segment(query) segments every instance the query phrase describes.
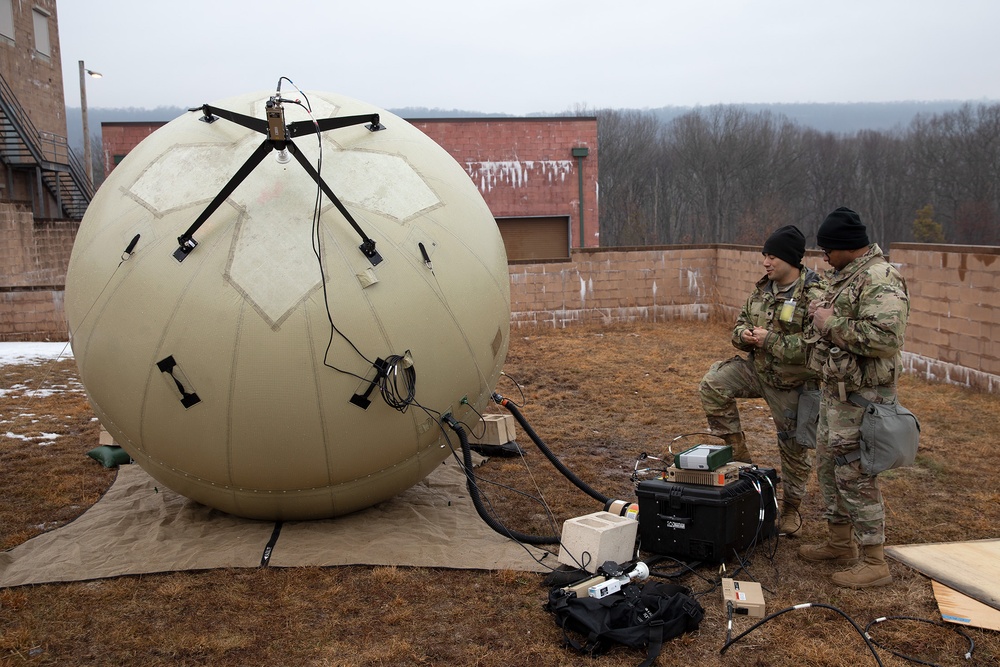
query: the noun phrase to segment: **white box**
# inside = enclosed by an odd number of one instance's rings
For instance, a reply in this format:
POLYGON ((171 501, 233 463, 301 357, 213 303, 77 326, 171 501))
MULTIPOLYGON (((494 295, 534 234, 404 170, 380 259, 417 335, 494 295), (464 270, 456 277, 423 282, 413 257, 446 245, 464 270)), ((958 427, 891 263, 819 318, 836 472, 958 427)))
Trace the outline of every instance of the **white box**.
POLYGON ((633 560, 639 523, 635 520, 602 511, 567 520, 563 526, 558 562, 575 567, 581 567, 592 574, 608 560, 621 564, 633 560))
POLYGON ((469 442, 474 444, 495 445, 503 445, 515 441, 516 437, 514 416, 507 414, 487 414, 482 417, 478 425, 469 436, 469 442), (480 432, 483 436, 477 436, 480 432))

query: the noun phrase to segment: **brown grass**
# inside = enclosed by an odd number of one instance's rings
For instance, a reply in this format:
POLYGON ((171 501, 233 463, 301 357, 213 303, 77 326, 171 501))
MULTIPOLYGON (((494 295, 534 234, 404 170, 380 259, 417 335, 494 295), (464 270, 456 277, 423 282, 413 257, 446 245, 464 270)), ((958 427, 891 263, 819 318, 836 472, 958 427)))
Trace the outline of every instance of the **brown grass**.
MULTIPOLYGON (((19 665, 417 665, 544 666, 598 664, 613 667, 638 664, 644 655, 622 647, 593 662, 561 647, 561 635, 542 606, 548 594, 541 575, 506 571, 494 572, 385 567, 239 569, 173 573, 0 590, 0 665, 19 665)), ((697 399, 697 382, 712 361, 732 354, 726 323, 669 322, 663 325, 514 331, 505 371, 524 386, 523 413, 546 443, 579 477, 607 495, 634 500, 630 474, 638 453, 663 454, 674 437, 706 428, 697 399)), ((65 385, 66 389, 46 398, 19 389, 0 396, 1 429, 30 439, 4 437, 0 446, 0 548, 9 548, 77 517, 110 485, 114 475, 83 455, 97 443, 97 425, 77 384, 72 361, 0 368, 1 388, 65 385), (59 433, 55 440, 41 440, 39 433, 59 433)), ((883 475, 890 544, 993 538, 1000 515, 1000 485, 989 464, 996 444, 990 434, 1000 421, 997 397, 905 377, 900 398, 922 419, 922 445, 918 465, 883 475)), ((707 614, 699 630, 667 645, 657 664, 744 665, 865 665, 876 663, 848 621, 832 611, 817 608, 788 612, 769 622, 719 656, 727 630, 716 568, 704 567, 680 580, 697 592, 707 614)), ((894 581, 890 587, 864 591, 840 590, 827 580, 834 568, 802 563, 794 554, 798 544, 822 536, 821 510, 814 486, 802 510, 806 521, 801 538, 781 539, 773 555, 758 548, 748 571, 765 586, 769 613, 806 601, 839 607, 863 627, 876 617, 900 615, 940 619, 928 578, 890 560, 894 581)), ((545 500, 544 504, 485 481, 482 487, 503 521, 522 533, 557 534, 564 520, 602 508, 560 476, 522 434, 525 459, 492 459, 481 470, 482 476, 545 500)), ((951 629, 910 621, 892 621, 871 630, 880 643, 942 666, 964 664, 965 643, 951 629)), ((744 420, 757 463, 778 467, 772 424, 761 401, 745 401, 744 420)), ((998 664, 999 634, 966 627, 976 643, 974 664, 998 664)), ((509 378, 502 378, 497 391, 520 403, 522 395, 509 378)), ((882 650, 884 665, 910 664, 882 650)), ((750 627, 749 618, 734 621, 734 635, 750 627)))

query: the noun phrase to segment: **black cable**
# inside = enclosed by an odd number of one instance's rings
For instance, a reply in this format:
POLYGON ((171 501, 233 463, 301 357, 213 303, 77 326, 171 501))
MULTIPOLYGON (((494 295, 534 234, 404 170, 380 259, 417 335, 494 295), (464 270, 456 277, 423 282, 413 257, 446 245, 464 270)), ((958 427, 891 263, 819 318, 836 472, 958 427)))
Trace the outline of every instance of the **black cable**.
POLYGON ((884 667, 884 666, 872 642, 865 631, 849 616, 841 610, 831 605, 819 603, 805 603, 786 608, 765 617, 740 634, 731 639, 727 639, 720 651, 720 655, 725 653, 730 646, 771 620, 788 612, 798 610, 812 608, 824 608, 835 612, 848 620, 865 642, 879 666, 884 667))
MULTIPOLYGON (((416 373, 408 352, 403 355, 390 355, 385 361, 384 372, 378 370, 374 381, 387 405, 404 414, 409 406, 414 403, 415 395, 416 373)), ((317 184, 311 230, 312 249, 316 257, 320 275, 324 306, 330 328, 330 333, 323 357, 323 365, 343 374, 353 377, 365 382, 366 378, 356 373, 345 370, 329 362, 329 357, 335 333, 347 342, 357 355, 370 365, 376 366, 334 323, 330 306, 323 256, 321 219, 323 191, 321 186, 317 184)), ((322 147, 322 137, 317 126, 318 155, 316 170, 319 175, 322 171, 323 152, 322 147)), ((304 107, 312 119, 311 107, 304 93, 296 87, 297 92, 307 101, 305 105, 295 99, 290 101, 304 107)), ((280 77, 276 93, 280 95, 281 80, 285 80, 296 86, 288 77, 280 77)))
POLYGON ((501 377, 505 377, 509 378, 511 382, 515 385, 519 392, 521 397, 521 404, 511 401, 513 404, 519 408, 524 406, 527 402, 521 383, 507 373, 501 370, 501 377))
POLYGON ((558 459, 541 439, 514 404, 507 399, 498 394, 493 394, 493 400, 504 407, 508 409, 539 449, 553 465, 558 470, 570 481, 580 489, 606 506, 610 498, 598 492, 581 480, 558 459))
POLYGON ((416 373, 408 352, 403 355, 391 355, 385 360, 386 366, 385 373, 379 375, 376 379, 381 394, 387 405, 404 414, 411 403, 415 401, 416 373))
POLYGON ((731 600, 726 600, 727 618, 726 635, 724 644, 724 648, 731 643, 732 632, 734 611, 734 606, 731 600))
POLYGON ((303 105, 297 100, 281 100, 284 101, 289 101, 298 104, 307 110, 311 115, 311 105, 305 93, 289 78, 285 76, 280 76, 276 88, 276 96, 280 98, 281 80, 288 81, 292 86, 305 101, 305 105, 303 105))
POLYGON ((488 512, 483 504, 479 489, 475 482, 472 472, 473 466, 470 447, 465 429, 451 415, 445 415, 444 422, 459 436, 463 457, 463 462, 467 478, 467 486, 475 508, 482 519, 495 531, 517 541, 534 545, 547 545, 559 543, 559 538, 552 536, 538 536, 525 534, 508 528, 498 521, 488 512))
MULTIPOLYGON (((471 457, 471 448, 468 442, 467 435, 459 422, 450 415, 446 415, 442 420, 459 435, 463 457, 459 462, 466 474, 468 488, 478 514, 494 531, 519 543, 523 548, 525 544, 551 544, 565 548, 559 537, 533 536, 510 529, 488 510, 482 502, 482 491, 477 484, 477 480, 498 485, 540 503, 545 509, 554 530, 555 528, 554 517, 543 501, 526 493, 475 475, 471 457)), ((566 552, 576 563, 580 572, 587 572, 586 568, 592 563, 593 557, 587 552, 581 554, 582 562, 566 549, 566 552)), ((445 432, 445 438, 457 459, 457 453, 451 445, 450 439, 445 432)), ((536 562, 543 563, 535 557, 536 562)))
POLYGON ((956 625, 933 621, 921 618, 908 616, 893 616, 891 617, 882 617, 872 620, 865 628, 865 636, 869 638, 874 645, 888 651, 898 657, 908 661, 933 667, 938 667, 935 663, 924 661, 905 654, 900 653, 890 648, 884 646, 872 638, 869 631, 873 625, 892 620, 908 620, 921 622, 940 627, 950 628, 968 641, 968 649, 964 656, 965 660, 970 660, 975 647, 974 640, 956 625))
MULTIPOLYGON (((414 400, 414 404, 434 420, 440 430, 442 435, 458 465, 466 475, 467 481, 471 474, 474 486, 476 476, 472 469, 466 467, 465 463, 455 450, 447 431, 443 424, 444 420, 439 412, 426 407, 415 401, 414 400)), ((551 571, 555 571, 556 567, 550 566, 542 561, 552 553, 543 550, 541 558, 537 557, 525 544, 515 539, 514 541, 525 550, 525 551, 535 562, 551 571)))
POLYGON ((464 421, 460 421, 467 429, 471 433, 475 436, 481 438, 485 436, 486 432, 486 428, 485 419, 482 413, 479 413, 467 400, 463 399, 462 403, 468 406, 479 418, 483 425, 483 433, 479 435, 476 434, 475 429, 464 421))

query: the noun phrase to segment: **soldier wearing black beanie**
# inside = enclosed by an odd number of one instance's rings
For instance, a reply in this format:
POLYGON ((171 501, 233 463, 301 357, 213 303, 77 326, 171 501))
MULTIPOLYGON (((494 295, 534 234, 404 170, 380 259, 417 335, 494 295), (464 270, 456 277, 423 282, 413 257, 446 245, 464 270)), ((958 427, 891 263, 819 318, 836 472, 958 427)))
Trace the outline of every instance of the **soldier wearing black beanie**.
POLYGON ((909 299, 905 282, 896 267, 889 263, 878 244, 870 242, 864 225, 855 211, 841 206, 828 215, 819 228, 816 239, 833 271, 829 272, 829 289, 823 300, 809 305, 814 335, 810 368, 822 367, 822 383, 815 458, 818 483, 825 507, 828 535, 825 541, 802 546, 797 553, 804 561, 857 566, 831 574, 832 583, 845 588, 864 588, 891 584, 892 578, 884 553, 886 511, 876 472, 860 463, 864 424, 868 410, 862 403, 897 404, 897 379, 903 364, 901 351, 909 312, 909 299))
POLYGON ((868 247, 870 243, 865 226, 862 222, 858 213, 846 207, 839 207, 828 215, 817 231, 817 243, 820 248, 826 250, 853 250, 868 247))
POLYGON ((793 225, 786 225, 776 230, 765 242, 762 249, 762 254, 776 256, 792 266, 798 268, 802 266, 801 262, 805 252, 805 238, 801 231, 793 225))
POLYGON ((730 445, 733 461, 751 462, 751 454, 740 416, 738 399, 763 398, 771 412, 781 464, 782 501, 778 532, 786 536, 798 532, 802 524, 799 507, 806 493, 811 471, 811 441, 799 440, 797 434, 798 405, 802 392, 818 389, 818 374, 805 365, 809 348, 806 333, 809 303, 823 299, 827 291, 825 282, 814 270, 801 266, 805 250, 805 237, 796 226, 786 225, 774 231, 763 244, 761 264, 767 273, 756 282, 738 316, 730 338, 734 347, 746 354, 715 362, 705 374, 699 387, 699 394, 711 433, 730 445))

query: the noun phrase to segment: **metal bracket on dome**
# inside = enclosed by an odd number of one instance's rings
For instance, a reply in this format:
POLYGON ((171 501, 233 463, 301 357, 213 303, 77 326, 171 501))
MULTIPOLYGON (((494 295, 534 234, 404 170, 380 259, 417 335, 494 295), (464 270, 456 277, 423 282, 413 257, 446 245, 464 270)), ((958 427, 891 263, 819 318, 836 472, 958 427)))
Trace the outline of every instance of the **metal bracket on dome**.
POLYGON ((370 396, 377 386, 380 379, 388 376, 389 365, 383 358, 377 358, 373 365, 376 371, 375 375, 370 381, 366 380, 368 386, 362 394, 360 390, 350 398, 350 402, 366 410, 369 406, 371 402, 370 396))
POLYGON ((267 119, 260 119, 206 104, 188 111, 201 111, 204 115, 200 120, 210 123, 222 118, 266 135, 265 139, 225 185, 187 230, 178 237, 178 247, 173 253, 173 257, 180 263, 199 245, 193 236, 206 221, 272 150, 283 151, 292 154, 363 240, 358 248, 373 266, 378 265, 383 259, 376 249, 376 242, 367 235, 335 194, 292 141, 292 137, 318 133, 368 122, 366 128, 373 132, 386 129, 381 123, 378 114, 369 114, 295 122, 285 125, 282 102, 289 101, 273 95, 267 102, 267 119))
POLYGON ((189 380, 180 368, 172 355, 171 355, 157 362, 156 366, 166 378, 169 386, 173 389, 178 396, 182 405, 187 409, 199 403, 201 399, 194 390, 189 380))

